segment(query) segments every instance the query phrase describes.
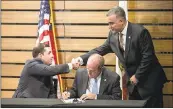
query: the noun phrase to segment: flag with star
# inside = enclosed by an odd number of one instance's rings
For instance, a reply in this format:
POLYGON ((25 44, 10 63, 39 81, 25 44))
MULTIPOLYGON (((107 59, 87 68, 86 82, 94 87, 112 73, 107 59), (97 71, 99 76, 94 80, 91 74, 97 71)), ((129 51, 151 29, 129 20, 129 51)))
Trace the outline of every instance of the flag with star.
MULTIPOLYGON (((51 47, 52 53, 54 57, 53 62, 52 60, 52 65, 59 64, 57 51, 56 40, 54 25, 53 18, 52 3, 54 2, 47 0, 41 0, 40 7, 39 19, 38 26, 38 37, 36 43, 37 46, 40 43, 48 44, 51 47)), ((56 76, 57 82, 57 97, 60 98, 61 98, 61 93, 63 89, 62 88, 62 83, 61 76, 59 75, 56 76)))

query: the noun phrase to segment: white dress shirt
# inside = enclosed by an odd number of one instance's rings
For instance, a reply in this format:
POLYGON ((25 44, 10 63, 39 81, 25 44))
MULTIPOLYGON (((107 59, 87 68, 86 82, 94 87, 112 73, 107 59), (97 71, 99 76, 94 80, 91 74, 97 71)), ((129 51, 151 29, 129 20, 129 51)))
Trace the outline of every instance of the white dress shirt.
MULTIPOLYGON (((92 90, 93 85, 92 87, 93 84, 93 80, 94 81, 96 80, 93 78, 89 78, 87 90, 86 88, 86 94, 90 93, 92 90)), ((101 79, 102 72, 101 72, 99 76, 95 79, 97 79, 97 86, 99 92, 101 79)))
MULTIPOLYGON (((126 40, 127 30, 128 24, 128 20, 126 24, 126 25, 122 32, 120 32, 124 35, 122 36, 123 38, 123 48, 125 52, 126 40)), ((120 40, 120 35, 119 38, 120 40)))

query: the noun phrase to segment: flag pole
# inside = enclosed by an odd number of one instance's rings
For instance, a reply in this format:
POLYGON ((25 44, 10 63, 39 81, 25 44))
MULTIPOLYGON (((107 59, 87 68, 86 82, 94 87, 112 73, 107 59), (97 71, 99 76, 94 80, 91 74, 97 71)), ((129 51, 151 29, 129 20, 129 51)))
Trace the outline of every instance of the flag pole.
MULTIPOLYGON (((55 46, 56 54, 56 58, 57 56, 56 61, 57 63, 55 64, 59 64, 58 56, 59 58, 57 51, 57 45, 56 36, 55 31, 56 33, 55 28, 54 22, 53 9, 53 4, 52 0, 49 0, 50 8, 51 18, 50 19, 52 23, 52 25, 53 37, 55 46)), ((61 94, 63 91, 62 82, 61 75, 57 75, 59 81, 60 89, 61 94)))

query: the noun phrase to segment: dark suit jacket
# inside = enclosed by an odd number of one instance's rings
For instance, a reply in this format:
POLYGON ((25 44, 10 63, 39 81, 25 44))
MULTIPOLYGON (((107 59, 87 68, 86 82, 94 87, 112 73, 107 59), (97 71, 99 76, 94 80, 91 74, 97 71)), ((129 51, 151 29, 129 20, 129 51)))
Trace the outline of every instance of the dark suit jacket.
POLYGON ((139 82, 137 85, 138 90, 143 99, 147 98, 155 94, 155 91, 160 90, 163 86, 167 79, 163 70, 155 54, 155 53, 152 40, 150 34, 147 29, 140 25, 134 24, 133 24, 129 22, 128 24, 126 40, 125 55, 125 59, 119 49, 118 33, 114 33, 114 34, 110 31, 107 39, 104 44, 99 47, 92 50, 86 54, 82 55, 81 57, 84 61, 85 65, 87 61, 89 56, 94 53, 97 53, 101 55, 105 55, 108 53, 115 53, 115 54, 123 65, 129 77, 130 78, 134 73, 139 82))
MULTIPOLYGON (((117 73, 109 71, 109 70, 104 67, 103 67, 102 71, 101 80, 100 86, 99 93, 97 96, 97 99, 114 99, 118 100, 121 99, 121 95, 120 82, 119 83, 120 78, 118 74, 117 76, 117 73)), ((70 95, 70 97, 73 98, 78 98, 82 96, 82 95, 86 93, 86 90, 88 86, 88 83, 89 79, 87 69, 78 69, 76 73, 75 79, 73 85, 72 89, 70 91, 69 89, 70 95)))
POLYGON ((44 64, 43 63, 40 59, 32 59, 34 60, 30 60, 26 61, 25 65, 22 71, 19 83, 17 89, 14 94, 13 97, 14 98, 56 98, 55 93, 53 86, 52 76, 62 73, 69 72, 69 68, 67 64, 57 65, 53 66, 49 66, 44 64))

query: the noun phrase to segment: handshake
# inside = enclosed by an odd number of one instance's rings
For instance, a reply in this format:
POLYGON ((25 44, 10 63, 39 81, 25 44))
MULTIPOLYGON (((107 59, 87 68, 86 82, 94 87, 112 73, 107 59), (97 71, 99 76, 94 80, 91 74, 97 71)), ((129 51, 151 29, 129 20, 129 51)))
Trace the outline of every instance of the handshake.
POLYGON ((79 58, 73 58, 71 62, 72 66, 73 69, 76 70, 78 69, 80 65, 83 65, 83 61, 81 57, 77 57, 79 58))

